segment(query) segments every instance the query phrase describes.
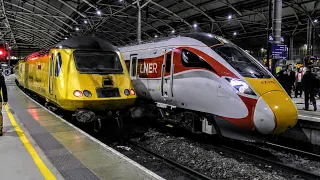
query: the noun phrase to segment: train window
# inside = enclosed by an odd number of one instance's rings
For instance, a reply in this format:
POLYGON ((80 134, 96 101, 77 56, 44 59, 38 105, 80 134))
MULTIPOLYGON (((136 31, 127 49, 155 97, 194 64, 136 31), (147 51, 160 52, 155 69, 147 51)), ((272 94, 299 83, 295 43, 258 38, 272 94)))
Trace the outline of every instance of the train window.
POLYGON ((226 44, 219 46, 211 48, 224 59, 235 69, 243 76, 245 77, 258 78, 269 78, 271 77, 267 71, 258 64, 255 59, 246 53, 246 52, 235 45, 230 44, 228 45, 226 44))
POLYGON ((55 74, 55 76, 59 76, 60 70, 61 70, 62 60, 61 55, 62 54, 58 53, 56 59, 55 74))
POLYGON ((214 72, 216 72, 205 60, 192 52, 185 49, 182 49, 181 54, 181 60, 183 65, 187 67, 197 67, 204 68, 210 70, 214 72))
POLYGON ((166 72, 170 72, 171 66, 171 54, 167 54, 166 57, 166 62, 165 66, 166 72))
POLYGON ((53 65, 54 59, 54 54, 51 54, 50 62, 49 73, 51 77, 53 73, 53 67, 54 63, 53 65))
POLYGON ((137 57, 132 57, 132 61, 131 59, 132 63, 131 68, 131 76, 136 76, 136 72, 137 62, 137 57))
POLYGON ((116 73, 118 74, 123 72, 122 64, 121 64, 119 55, 115 52, 105 51, 80 50, 76 50, 73 52, 75 64, 78 71, 84 73, 93 73, 105 74, 116 73))

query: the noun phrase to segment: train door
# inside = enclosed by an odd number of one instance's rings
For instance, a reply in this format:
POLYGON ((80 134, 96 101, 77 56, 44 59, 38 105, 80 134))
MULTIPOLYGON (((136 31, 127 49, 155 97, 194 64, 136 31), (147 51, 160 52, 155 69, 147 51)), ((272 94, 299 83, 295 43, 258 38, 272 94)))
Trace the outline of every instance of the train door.
POLYGON ((49 96, 52 96, 53 95, 54 77, 54 55, 52 52, 49 62, 49 68, 48 83, 48 88, 49 96))
POLYGON ((24 85, 27 89, 28 88, 29 74, 29 65, 27 61, 25 64, 24 71, 25 69, 24 78, 24 85))
POLYGON ((132 80, 135 80, 137 75, 137 65, 138 61, 137 54, 133 55, 130 55, 130 76, 132 80))
POLYGON ((161 96, 167 101, 171 101, 173 97, 173 82, 174 66, 173 62, 174 58, 173 56, 174 54, 174 49, 165 49, 164 52, 164 57, 161 70, 161 86, 160 84, 161 96), (166 73, 170 75, 166 76, 165 75, 166 73))
POLYGON ((60 74, 61 70, 62 62, 62 60, 60 52, 58 52, 55 57, 56 57, 55 60, 56 58, 54 65, 55 63, 54 74, 53 72, 54 76, 53 81, 54 94, 54 98, 57 99, 57 95, 59 95, 60 91, 59 86, 60 88, 59 83, 59 78, 58 78, 60 74))

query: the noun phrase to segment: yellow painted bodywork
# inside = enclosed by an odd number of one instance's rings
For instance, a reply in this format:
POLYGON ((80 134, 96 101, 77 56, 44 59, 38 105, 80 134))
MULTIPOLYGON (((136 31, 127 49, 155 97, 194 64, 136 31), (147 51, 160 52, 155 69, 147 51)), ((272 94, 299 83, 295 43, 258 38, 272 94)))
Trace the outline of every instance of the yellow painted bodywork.
POLYGON ((108 110, 123 109, 133 105, 136 99, 136 95, 131 95, 127 96, 123 93, 125 89, 134 89, 133 85, 121 53, 117 52, 120 58, 120 60, 123 70, 123 74, 98 74, 92 74, 80 73, 76 68, 73 55, 74 49, 51 49, 49 54, 39 57, 29 59, 25 61, 20 61, 18 64, 18 73, 17 77, 19 85, 36 93, 50 102, 65 110, 74 111, 78 109, 89 109, 93 111, 101 111, 108 110), (120 97, 98 98, 96 91, 96 89, 103 88, 119 88, 120 97), (62 61, 60 72, 57 77, 55 76, 56 58, 58 53, 60 53, 62 61), (76 89, 82 91, 87 90, 91 92, 92 96, 88 97, 84 96, 80 97, 76 97, 73 93, 76 89), (113 82, 113 86, 103 86, 103 80, 107 78, 111 79, 113 82), (50 59, 53 55, 54 68, 52 73, 50 73, 50 59), (49 90, 51 86, 51 92, 49 90))
POLYGON ((249 78, 245 78, 245 79, 258 94, 269 106, 273 112, 275 116, 276 122, 276 126, 272 133, 273 134, 277 134, 281 133, 285 131, 289 128, 292 128, 297 123, 298 117, 298 112, 295 105, 294 104, 289 96, 277 80, 273 78, 263 79, 249 78))

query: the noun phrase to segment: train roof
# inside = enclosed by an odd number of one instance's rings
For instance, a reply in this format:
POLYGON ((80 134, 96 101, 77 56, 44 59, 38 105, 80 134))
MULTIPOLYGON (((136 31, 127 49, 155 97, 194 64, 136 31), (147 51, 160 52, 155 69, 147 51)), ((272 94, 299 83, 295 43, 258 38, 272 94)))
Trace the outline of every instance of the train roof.
POLYGON ((203 43, 208 46, 212 46, 217 44, 221 44, 221 42, 226 43, 230 43, 229 41, 224 38, 221 37, 210 33, 197 32, 195 33, 187 33, 179 35, 182 37, 187 37, 195 39, 203 43))
POLYGON ((45 55, 49 53, 50 49, 56 48, 63 49, 72 49, 91 50, 111 51, 118 51, 118 48, 116 47, 112 44, 100 38, 89 36, 76 36, 78 37, 73 37, 69 38, 49 47, 43 49, 37 52, 35 52, 25 57, 24 61, 25 60, 29 58, 41 56, 45 55))
POLYGON ((79 37, 75 37, 69 38, 58 43, 53 46, 52 48, 57 48, 76 49, 82 49, 95 50, 112 51, 116 51, 117 49, 116 47, 107 41, 104 40, 96 37, 88 36, 77 36, 79 37))
POLYGON ((195 32, 191 33, 184 33, 173 36, 158 38, 147 41, 144 41, 140 43, 127 44, 129 45, 121 47, 119 48, 124 48, 132 46, 141 45, 151 43, 155 43, 160 42, 167 41, 173 38, 182 37, 187 37, 195 39, 201 42, 210 47, 211 46, 218 44, 225 43, 231 43, 231 42, 224 38, 220 36, 215 35, 215 34, 200 32, 195 32))

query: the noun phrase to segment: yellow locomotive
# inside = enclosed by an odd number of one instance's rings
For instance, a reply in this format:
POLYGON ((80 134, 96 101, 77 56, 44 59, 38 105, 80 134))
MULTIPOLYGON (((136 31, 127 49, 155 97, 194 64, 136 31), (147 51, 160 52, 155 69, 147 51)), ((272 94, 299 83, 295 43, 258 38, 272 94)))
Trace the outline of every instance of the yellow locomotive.
POLYGON ((126 109, 133 105, 136 99, 136 94, 122 55, 118 49, 111 44, 101 39, 94 37, 74 37, 60 42, 55 45, 34 53, 28 56, 23 60, 18 63, 16 71, 16 81, 19 86, 39 96, 47 102, 64 110, 71 111, 79 122, 92 122, 97 115, 106 115, 122 109, 126 109))

